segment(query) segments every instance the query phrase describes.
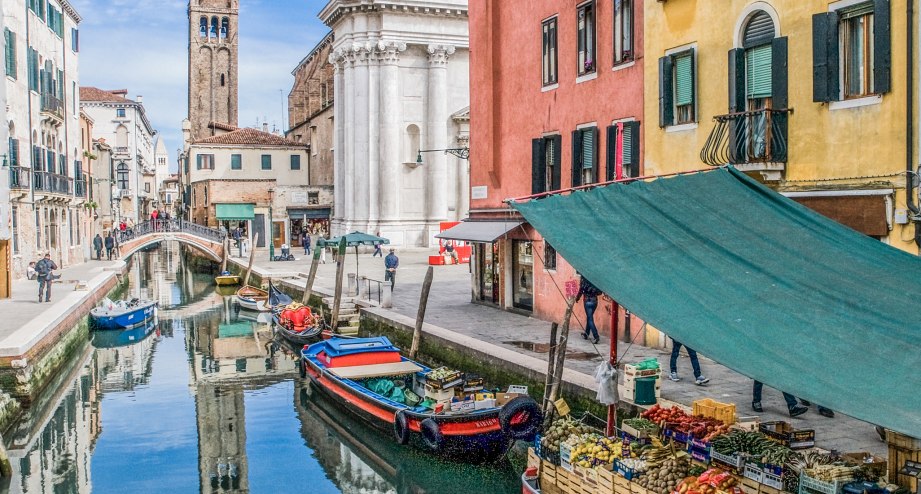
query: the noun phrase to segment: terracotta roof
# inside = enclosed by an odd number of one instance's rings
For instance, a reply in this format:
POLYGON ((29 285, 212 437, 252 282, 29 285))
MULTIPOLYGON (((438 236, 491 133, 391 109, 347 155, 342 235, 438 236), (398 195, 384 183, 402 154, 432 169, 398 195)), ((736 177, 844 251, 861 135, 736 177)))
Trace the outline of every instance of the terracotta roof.
MULTIPOLYGON (((112 91, 103 90, 95 87, 80 87, 80 101, 87 101, 112 102, 129 102, 129 100, 123 96, 112 91)), ((128 90, 114 90, 120 93, 123 91, 125 95, 128 90)))
POLYGON ((219 122, 213 121, 208 124, 209 128, 217 129, 227 131, 231 131, 238 130, 239 127, 232 125, 219 122))
POLYGON ((241 128, 227 133, 198 140, 193 144, 211 144, 234 145, 253 145, 276 146, 285 146, 306 147, 301 143, 287 139, 277 135, 249 128, 241 128))

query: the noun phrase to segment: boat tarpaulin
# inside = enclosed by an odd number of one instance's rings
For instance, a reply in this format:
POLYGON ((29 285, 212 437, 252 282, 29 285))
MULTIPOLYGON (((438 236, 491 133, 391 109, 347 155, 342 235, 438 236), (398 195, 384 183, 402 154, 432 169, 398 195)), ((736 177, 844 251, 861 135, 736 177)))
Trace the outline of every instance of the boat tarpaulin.
POLYGON ((510 220, 478 221, 464 221, 436 235, 436 238, 451 240, 458 240, 471 242, 492 243, 523 223, 521 220, 510 220))
POLYGON ((611 185, 533 200, 513 201, 511 205, 577 270, 632 312, 680 342, 749 377, 837 411, 915 437, 921 437, 921 322, 916 304, 921 303, 921 259, 847 228, 773 191, 731 167, 706 172, 611 185))

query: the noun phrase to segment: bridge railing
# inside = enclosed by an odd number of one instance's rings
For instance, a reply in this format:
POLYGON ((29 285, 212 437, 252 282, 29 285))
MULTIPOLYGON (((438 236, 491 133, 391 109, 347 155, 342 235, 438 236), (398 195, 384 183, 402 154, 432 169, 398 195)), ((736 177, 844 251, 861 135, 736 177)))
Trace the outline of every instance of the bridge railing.
POLYGON ((119 243, 123 243, 151 234, 167 232, 181 232, 186 233, 214 242, 222 242, 226 236, 226 233, 220 230, 208 227, 180 219, 158 219, 156 220, 149 220, 138 224, 119 232, 119 243))

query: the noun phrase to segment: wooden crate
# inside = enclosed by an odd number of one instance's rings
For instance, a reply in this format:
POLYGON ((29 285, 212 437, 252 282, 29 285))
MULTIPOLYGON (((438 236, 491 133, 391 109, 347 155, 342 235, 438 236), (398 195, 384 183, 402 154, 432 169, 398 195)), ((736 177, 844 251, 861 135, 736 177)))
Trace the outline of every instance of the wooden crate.
POLYGON ((693 401, 693 414, 716 419, 728 425, 732 425, 736 420, 736 406, 733 404, 726 404, 707 398, 693 401))
POLYGON ((762 487, 768 487, 752 479, 745 477, 743 477, 739 486, 745 494, 759 494, 762 487))
MULTIPOLYGON (((921 439, 916 438, 902 434, 887 429, 886 434, 887 443, 891 446, 895 446, 907 450, 921 451, 921 439)), ((898 468, 901 468, 901 463, 898 468)))
POLYGON ((540 485, 541 493, 544 494, 563 494, 562 490, 554 483, 546 483, 542 481, 540 485))
POLYGON ((541 468, 541 459, 537 455, 533 447, 529 447, 527 457, 527 467, 532 467, 541 468))
POLYGON ((631 492, 633 494, 653 494, 652 492, 643 487, 636 483, 632 482, 630 482, 630 486, 631 492))
POLYGON ((782 494, 785 492, 783 491, 775 488, 764 484, 761 484, 759 488, 760 489, 759 493, 762 494, 782 494))
POLYGON ((612 471, 602 467, 598 467, 597 470, 598 485, 596 490, 598 494, 615 494, 615 480, 616 474, 612 471))
MULTIPOLYGON (((919 482, 917 478, 899 474, 899 470, 904 466, 906 461, 921 462, 921 449, 909 448, 901 447, 890 443, 888 451, 888 479, 890 483, 895 484, 908 489, 909 492, 918 492, 919 482)), ((910 444, 903 441, 901 444, 910 444)), ((893 434, 890 430, 887 434, 893 434)))
POLYGON ((633 494, 633 489, 632 482, 621 476, 615 474, 614 483, 614 488, 615 494, 633 494))

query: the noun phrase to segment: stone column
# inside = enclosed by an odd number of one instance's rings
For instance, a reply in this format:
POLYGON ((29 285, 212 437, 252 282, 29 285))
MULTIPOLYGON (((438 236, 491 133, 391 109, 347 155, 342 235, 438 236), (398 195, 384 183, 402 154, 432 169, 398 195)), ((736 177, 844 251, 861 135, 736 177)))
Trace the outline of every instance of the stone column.
MULTIPOLYGON (((448 121, 449 117, 447 105, 447 67, 448 59, 456 49, 451 45, 428 45, 429 65, 427 87, 427 103, 425 147, 429 149, 444 149, 448 147, 448 121)), ((433 228, 437 228, 437 223, 446 220, 448 211, 447 204, 448 189, 447 182, 447 159, 443 152, 432 152, 425 157, 426 169, 426 221, 428 230, 425 235, 425 244, 429 242, 429 231, 433 228)))
MULTIPOLYGON (((454 219, 461 220, 469 216, 469 211, 470 171, 469 160, 457 159, 457 169, 456 216, 454 219)), ((457 148, 469 147, 469 135, 464 135, 457 138, 457 148)))
POLYGON ((343 152, 344 186, 342 191, 343 203, 343 227, 345 231, 339 233, 347 233, 355 217, 355 198, 356 194, 355 185, 355 114, 354 110, 355 104, 355 71, 354 67, 355 55, 350 49, 344 53, 345 58, 344 67, 344 85, 343 98, 335 104, 343 105, 343 152))
POLYGON ((353 194, 354 208, 351 218, 354 229, 362 229, 366 227, 369 216, 370 199, 370 186, 368 169, 369 163, 369 128, 370 124, 368 111, 369 107, 369 69, 368 65, 370 50, 370 44, 357 43, 352 45, 352 54, 354 58, 354 77, 352 113, 353 117, 351 124, 354 130, 353 137, 347 145, 351 146, 354 151, 352 168, 353 172, 354 190, 353 194))
POLYGON ((400 98, 399 61, 400 53, 406 50, 405 43, 380 41, 378 45, 381 66, 380 81, 380 158, 379 177, 380 199, 381 206, 380 217, 381 222, 386 223, 397 220, 399 212, 399 194, 401 165, 402 107, 400 98))

